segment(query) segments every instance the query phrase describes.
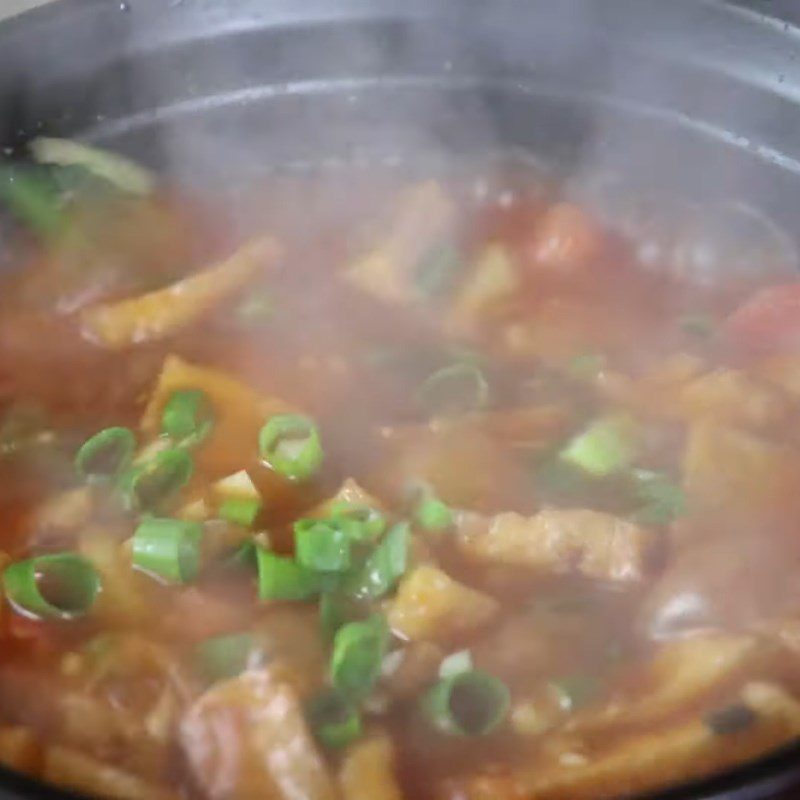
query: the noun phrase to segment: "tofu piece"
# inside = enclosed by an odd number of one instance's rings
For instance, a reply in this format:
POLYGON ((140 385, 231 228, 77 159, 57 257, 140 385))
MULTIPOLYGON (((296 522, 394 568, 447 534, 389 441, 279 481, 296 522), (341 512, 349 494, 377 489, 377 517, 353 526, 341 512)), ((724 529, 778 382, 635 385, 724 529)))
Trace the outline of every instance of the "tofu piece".
POLYGON ((707 420, 694 424, 690 429, 683 460, 684 485, 691 509, 704 511, 719 510, 735 518, 742 514, 753 515, 780 515, 790 509, 796 509, 800 503, 797 488, 800 484, 800 455, 790 448, 775 444, 745 431, 719 424, 714 420, 707 420))
POLYGON ((76 749, 58 746, 51 746, 45 751, 42 778, 45 782, 75 790, 93 796, 112 798, 116 800, 178 800, 178 794, 91 757, 76 749))
POLYGON ((679 404, 683 416, 690 420, 709 418, 720 424, 728 424, 758 430, 780 423, 787 411, 786 403, 776 390, 740 370, 728 369, 717 369, 699 376, 685 385, 680 395, 679 404))
POLYGON ((648 532, 636 524, 610 514, 589 510, 546 509, 529 518, 513 512, 488 517, 462 512, 457 521, 458 545, 465 556, 480 562, 529 568, 540 573, 558 575, 581 575, 590 578, 621 583, 637 583, 645 577, 651 540, 648 532))
POLYGON ((213 686, 187 712, 181 726, 180 741, 194 780, 210 800, 338 800, 337 788, 307 726, 299 699, 288 684, 278 679, 271 670, 245 672, 236 678, 213 686))
POLYGON ((391 603, 388 613, 389 624, 394 631, 403 637, 412 641, 447 641, 467 634, 487 624, 499 612, 499 604, 490 596, 469 587, 453 579, 440 569, 429 565, 421 565, 405 576, 399 586, 396 597, 391 603))
POLYGON ((756 714, 752 726, 727 734, 715 734, 703 720, 694 719, 657 732, 622 741, 605 754, 566 768, 561 764, 549 770, 541 769, 523 780, 531 800, 597 800, 652 791, 675 782, 695 779, 753 759, 795 739, 800 733, 800 704, 780 687, 762 683, 754 683, 744 686, 739 699, 756 714))
POLYGON ((608 725, 631 727, 649 726, 680 715, 690 708, 697 705, 711 692, 721 691, 740 681, 747 672, 762 660, 764 644, 753 636, 715 634, 674 641, 663 645, 635 681, 635 685, 641 687, 634 697, 619 698, 598 712, 577 720, 569 728, 585 735, 591 732, 601 732, 608 725))
POLYGON ((282 252, 276 240, 268 236, 247 243, 225 261, 189 276, 165 288, 125 300, 88 307, 81 314, 82 331, 87 338, 105 348, 117 350, 162 340, 194 322, 216 306, 241 289, 263 268, 276 266, 282 252))
POLYGON ((395 755, 391 739, 385 735, 370 737, 356 743, 350 747, 344 757, 339 772, 342 800, 404 800, 395 772, 395 755))
POLYGON ((385 302, 404 304, 411 304, 419 298, 414 284, 415 272, 422 258, 429 249, 446 238, 451 232, 455 217, 455 207, 437 182, 428 181, 411 187, 401 195, 395 217, 389 230, 382 241, 368 254, 352 263, 345 271, 345 279, 356 288, 385 302))

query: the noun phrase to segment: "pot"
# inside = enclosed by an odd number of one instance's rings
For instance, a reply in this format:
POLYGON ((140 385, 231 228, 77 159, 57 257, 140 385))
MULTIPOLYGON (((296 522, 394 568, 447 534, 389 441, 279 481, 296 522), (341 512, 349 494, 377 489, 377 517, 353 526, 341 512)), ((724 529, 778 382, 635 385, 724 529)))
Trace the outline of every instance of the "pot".
MULTIPOLYGON (((673 190, 698 203, 734 197, 761 209, 791 231, 800 198, 800 10, 794 0, 731 3, 718 0, 443 0, 134 0, 62 0, 0 24, 0 147, 10 155, 41 133, 82 139, 119 150, 184 182, 231 180, 255 170, 335 169, 353 162, 403 164, 427 160, 429 165, 511 151, 581 183, 585 175, 621 174, 638 185, 673 190)), ((726 774, 660 794, 659 800, 772 800, 800 797, 800 745, 726 774)), ((67 798, 71 795, 0 769, 0 798, 67 798)))

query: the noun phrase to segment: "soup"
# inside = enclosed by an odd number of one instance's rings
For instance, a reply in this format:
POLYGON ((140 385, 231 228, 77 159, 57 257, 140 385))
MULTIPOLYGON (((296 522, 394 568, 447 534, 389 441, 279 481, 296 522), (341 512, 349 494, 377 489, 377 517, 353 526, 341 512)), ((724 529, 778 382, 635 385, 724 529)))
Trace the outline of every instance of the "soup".
POLYGON ((800 592, 797 588, 800 508, 800 285, 770 269, 758 248, 733 254, 753 269, 725 269, 708 281, 665 257, 642 259, 642 243, 542 174, 517 164, 454 169, 442 177, 353 172, 279 177, 223 197, 187 196, 119 157, 57 140, 39 140, 33 150, 41 164, 6 165, 0 195, 17 220, 0 301, 0 505, 4 602, 0 619, 0 762, 60 786, 106 797, 310 800, 572 800, 619 797, 709 775, 791 743, 800 735, 800 592))

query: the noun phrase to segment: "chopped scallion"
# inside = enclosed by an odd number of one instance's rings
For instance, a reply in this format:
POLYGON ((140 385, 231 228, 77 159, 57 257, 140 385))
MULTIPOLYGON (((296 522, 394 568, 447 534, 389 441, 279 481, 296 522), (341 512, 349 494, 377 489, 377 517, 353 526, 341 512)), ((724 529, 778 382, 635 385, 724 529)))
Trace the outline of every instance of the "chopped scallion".
POLYGON ((259 450, 262 458, 274 471, 291 480, 306 480, 314 476, 321 466, 324 455, 318 430, 313 421, 304 416, 287 414, 273 416, 263 427, 259 436, 259 450))
POLYGON ((331 507, 330 512, 333 519, 348 520, 358 523, 357 527, 351 527, 350 532, 355 538, 366 541, 375 541, 386 531, 387 523, 385 515, 378 510, 368 505, 350 503, 346 501, 337 501, 331 507))
POLYGON ((335 635, 330 669, 332 682, 335 688, 347 697, 357 699, 368 695, 379 678, 383 659, 387 652, 390 637, 388 625, 382 617, 376 615, 364 621, 348 623, 341 627, 335 635))
POLYGON ((261 511, 262 505, 261 501, 253 498, 237 497, 232 497, 222 501, 218 507, 217 513, 220 518, 244 527, 248 527, 252 526, 261 511))
POLYGON ((615 473, 629 466, 638 455, 641 431, 637 422, 630 416, 622 414, 603 418, 594 422, 584 431, 571 440, 561 452, 561 458, 568 463, 578 467, 594 477, 604 477, 615 473))
POLYGON ((101 579, 92 564, 82 556, 72 553, 61 553, 40 556, 11 564, 3 574, 3 584, 7 600, 21 613, 32 618, 70 620, 85 616, 91 609, 101 589, 101 579))
POLYGON ((167 401, 162 412, 161 432, 178 444, 196 444, 206 438, 214 427, 215 417, 214 409, 208 396, 204 391, 196 389, 186 389, 174 392, 167 401))
POLYGON ((190 480, 194 470, 194 462, 187 450, 175 448, 161 451, 143 463, 134 466, 122 476, 120 481, 124 499, 129 509, 141 511, 157 510, 171 501, 190 480))
POLYGON ((500 680, 482 671, 468 670, 455 673, 443 678, 429 690, 422 700, 422 709, 431 724, 442 733, 457 736, 480 736, 488 734, 497 728, 507 715, 510 704, 510 691, 500 680))
POLYGON ((408 523, 402 522, 393 526, 358 571, 345 582, 345 588, 348 594, 359 599, 379 599, 389 592, 406 571, 410 538, 410 529, 408 523))
POLYGON ((453 510, 431 492, 427 491, 422 494, 414 510, 414 522, 424 530, 431 533, 439 533, 452 527, 454 520, 453 510))
POLYGON ((158 579, 171 584, 183 584, 191 582, 197 575, 200 569, 201 547, 203 528, 199 523, 167 518, 148 517, 141 522, 135 532, 133 540, 133 563, 136 568, 158 579))
POLYGON ((257 556, 259 596, 263 600, 278 600, 297 601, 309 599, 317 594, 320 589, 320 581, 315 573, 298 564, 291 558, 278 555, 261 547, 256 547, 257 556))
POLYGON ((358 708, 339 692, 328 690, 314 697, 308 704, 306 712, 310 726, 317 740, 323 745, 332 749, 336 749, 346 746, 360 737, 362 732, 362 726, 358 708))
POLYGON ((334 517, 330 519, 303 519, 295 523, 294 528, 296 557, 299 564, 312 571, 339 573, 350 569, 353 537, 348 529, 352 527, 359 527, 358 523, 349 524, 350 520, 342 520, 343 524, 338 523, 334 517))
POLYGON ((671 482, 667 476, 662 473, 641 469, 633 470, 631 474, 635 484, 636 499, 643 505, 635 512, 635 519, 643 525, 666 525, 687 513, 687 503, 685 493, 681 487, 671 482))
POLYGON ((132 431, 123 427, 112 427, 101 431, 90 438, 79 449, 75 458, 75 466, 81 477, 90 482, 109 482, 114 480, 131 464, 136 446, 136 440, 132 431))
POLYGON ((439 370, 426 379, 417 392, 416 397, 417 402, 424 411, 431 416, 448 415, 479 411, 488 406, 489 394, 489 385, 481 369, 473 363, 468 363, 462 361, 439 370))

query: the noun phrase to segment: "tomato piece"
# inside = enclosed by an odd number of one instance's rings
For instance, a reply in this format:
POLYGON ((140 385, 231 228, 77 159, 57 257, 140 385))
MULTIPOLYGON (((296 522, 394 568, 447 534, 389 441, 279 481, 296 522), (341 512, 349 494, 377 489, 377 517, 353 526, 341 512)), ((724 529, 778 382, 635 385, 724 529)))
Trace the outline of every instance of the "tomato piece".
POLYGON ((764 288, 758 291, 746 301, 728 318, 725 328, 728 337, 738 348, 749 351, 800 350, 800 282, 764 288))
POLYGON ((584 210, 575 204, 563 202, 551 207, 540 219, 534 234, 526 249, 525 260, 530 269, 550 273, 554 277, 570 278, 580 274, 605 256, 607 248, 606 236, 600 225, 584 210))

